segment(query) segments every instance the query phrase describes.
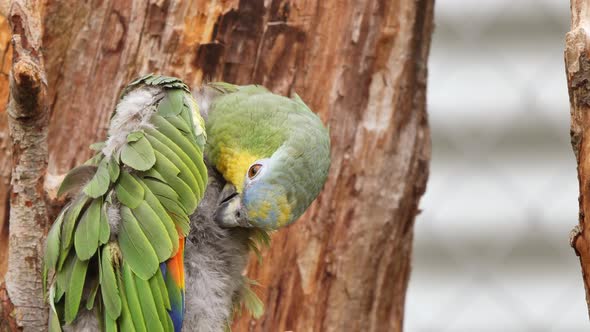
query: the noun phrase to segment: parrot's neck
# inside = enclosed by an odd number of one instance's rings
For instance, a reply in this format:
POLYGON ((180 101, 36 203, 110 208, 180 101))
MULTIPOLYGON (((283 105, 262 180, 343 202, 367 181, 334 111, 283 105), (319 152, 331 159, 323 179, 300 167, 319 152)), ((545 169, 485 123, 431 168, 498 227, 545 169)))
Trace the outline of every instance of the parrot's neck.
POLYGON ((213 213, 218 203, 219 194, 225 183, 222 177, 214 169, 209 168, 209 182, 206 193, 195 214, 191 216, 191 231, 187 239, 185 250, 185 311, 183 327, 183 331, 194 331, 213 332, 224 331, 226 324, 230 319, 233 302, 243 285, 242 273, 248 259, 248 248, 246 244, 248 234, 246 229, 225 229, 218 226, 212 219, 213 213))

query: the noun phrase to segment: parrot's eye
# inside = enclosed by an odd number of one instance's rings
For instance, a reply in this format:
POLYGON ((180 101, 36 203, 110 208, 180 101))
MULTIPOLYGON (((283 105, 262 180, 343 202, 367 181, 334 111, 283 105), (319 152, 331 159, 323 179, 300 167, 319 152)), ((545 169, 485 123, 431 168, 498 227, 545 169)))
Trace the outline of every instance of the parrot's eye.
POLYGON ((254 164, 249 168, 248 173, 248 178, 251 179, 255 178, 258 174, 259 173, 262 166, 261 164, 254 164))

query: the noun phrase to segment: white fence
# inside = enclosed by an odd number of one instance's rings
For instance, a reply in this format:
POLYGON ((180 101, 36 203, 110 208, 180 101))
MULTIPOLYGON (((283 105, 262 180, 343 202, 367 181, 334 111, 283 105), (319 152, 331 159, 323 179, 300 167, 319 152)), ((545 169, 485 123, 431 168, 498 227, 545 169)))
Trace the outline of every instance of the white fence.
POLYGON ((423 213, 417 218, 413 269, 407 300, 405 328, 407 332, 449 331, 590 331, 579 263, 568 243, 568 233, 577 222, 577 182, 574 157, 569 141, 569 108, 563 62, 564 35, 569 29, 569 1, 563 0, 438 0, 436 4, 436 25, 431 52, 428 99, 433 146, 430 182, 421 204, 423 213))

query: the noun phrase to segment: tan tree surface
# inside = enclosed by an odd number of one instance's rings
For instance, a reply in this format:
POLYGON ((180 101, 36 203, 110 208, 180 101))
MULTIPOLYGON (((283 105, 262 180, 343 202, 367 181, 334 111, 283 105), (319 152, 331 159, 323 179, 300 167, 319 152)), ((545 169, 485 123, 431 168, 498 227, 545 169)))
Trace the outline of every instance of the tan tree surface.
POLYGON ((590 2, 582 0, 571 0, 571 31, 566 34, 565 59, 571 114, 571 142, 576 157, 579 185, 579 223, 571 233, 570 242, 580 260, 587 301, 590 315, 590 229, 587 225, 587 219, 590 215, 590 113, 590 24, 590 2))
MULTIPOLYGON (((89 143, 104 139, 110 113, 114 107, 121 87, 137 75, 152 72, 178 76, 195 88, 204 80, 221 80, 239 84, 260 83, 279 93, 288 94, 296 91, 330 127, 332 142, 332 164, 330 176, 323 193, 299 222, 274 236, 271 250, 265 252, 263 265, 252 262, 248 274, 262 284, 259 292, 267 308, 265 316, 257 322, 244 317, 235 323, 235 331, 321 331, 398 331, 402 329, 405 293, 409 277, 414 219, 427 180, 430 143, 425 106, 427 59, 433 25, 433 0, 222 0, 218 1, 124 0, 83 1, 71 0, 45 0, 36 8, 41 14, 42 54, 46 71, 47 94, 45 100, 49 119, 47 140, 48 162, 45 179, 46 199, 33 203, 46 204, 49 218, 53 215, 51 207, 58 206, 51 193, 61 174, 90 157, 89 143)), ((0 117, 0 227, 0 253, 6 244, 6 228, 10 188, 6 177, 19 162, 4 151, 11 146, 7 141, 6 114, 3 108, 0 117)), ((10 69, 9 32, 5 19, 0 24, 0 48, 1 54, 0 97, 8 95, 7 74, 10 69)), ((22 316, 26 311, 19 299, 13 299, 14 308, 5 300, 0 317, 32 328, 44 317, 22 316)), ((34 283, 28 285, 39 291, 40 267, 35 265, 34 283)), ((21 224, 23 220, 10 219, 10 227, 21 224)), ((10 270, 25 268, 11 261, 10 270)), ((14 15, 4 16, 13 21, 14 15)))

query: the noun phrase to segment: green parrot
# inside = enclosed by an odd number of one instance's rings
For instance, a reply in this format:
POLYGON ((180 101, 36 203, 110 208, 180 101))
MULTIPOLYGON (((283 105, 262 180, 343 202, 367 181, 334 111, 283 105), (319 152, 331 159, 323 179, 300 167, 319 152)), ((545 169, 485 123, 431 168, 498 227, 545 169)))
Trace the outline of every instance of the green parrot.
POLYGON ((260 245, 269 245, 269 233, 297 220, 317 196, 326 180, 330 163, 330 144, 328 131, 298 96, 288 98, 274 94, 259 86, 238 86, 225 83, 208 83, 193 95, 184 82, 172 77, 148 75, 131 82, 124 90, 111 120, 106 141, 90 146, 97 152, 89 161, 69 171, 57 194, 70 197, 70 201, 59 214, 48 234, 43 273, 50 306, 49 331, 222 331, 228 329, 232 319, 244 307, 257 317, 262 314, 262 304, 250 287, 254 283, 242 274, 251 250, 260 255, 260 245))

